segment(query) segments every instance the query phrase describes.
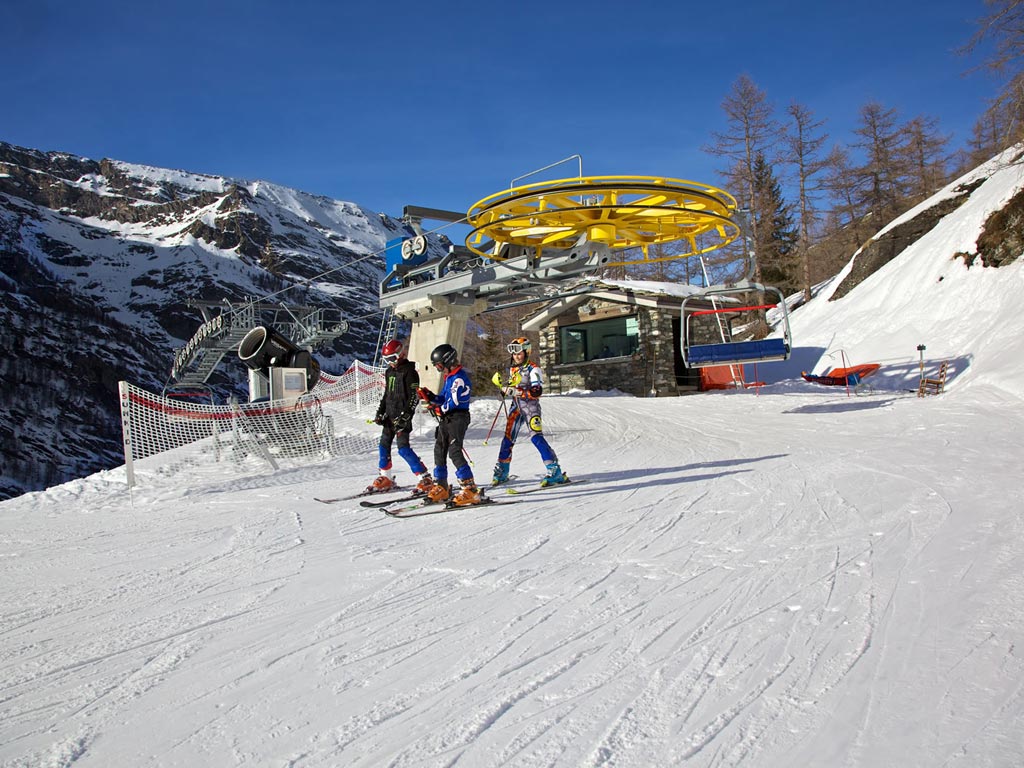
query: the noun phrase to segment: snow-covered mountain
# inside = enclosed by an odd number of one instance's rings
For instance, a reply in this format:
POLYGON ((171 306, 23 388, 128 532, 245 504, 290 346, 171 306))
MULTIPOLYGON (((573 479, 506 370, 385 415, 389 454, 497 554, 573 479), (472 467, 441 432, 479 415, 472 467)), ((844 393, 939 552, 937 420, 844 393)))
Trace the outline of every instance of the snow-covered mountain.
MULTIPOLYGON (((353 358, 372 355, 380 322, 377 293, 386 241, 407 233, 400 222, 358 206, 259 181, 245 181, 103 160, 98 162, 64 153, 35 151, 0 142, 0 325, 3 329, 0 356, 4 408, 0 414, 0 498, 57 484, 122 462, 116 382, 122 379, 158 391, 167 383, 174 349, 182 347, 204 320, 189 301, 237 301, 271 296, 273 301, 339 310, 350 325, 348 333, 317 355, 326 370, 341 371, 353 358)), ((226 389, 246 381, 244 373, 235 370, 211 380, 226 389)))

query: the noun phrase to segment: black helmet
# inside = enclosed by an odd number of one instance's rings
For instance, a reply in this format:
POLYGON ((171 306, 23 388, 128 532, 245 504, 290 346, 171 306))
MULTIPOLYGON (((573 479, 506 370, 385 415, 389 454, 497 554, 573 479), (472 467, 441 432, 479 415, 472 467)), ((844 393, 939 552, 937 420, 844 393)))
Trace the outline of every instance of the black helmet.
POLYGON ((431 354, 431 362, 436 365, 439 364, 446 368, 454 368, 458 363, 458 353, 456 349, 449 344, 441 344, 434 349, 431 354))

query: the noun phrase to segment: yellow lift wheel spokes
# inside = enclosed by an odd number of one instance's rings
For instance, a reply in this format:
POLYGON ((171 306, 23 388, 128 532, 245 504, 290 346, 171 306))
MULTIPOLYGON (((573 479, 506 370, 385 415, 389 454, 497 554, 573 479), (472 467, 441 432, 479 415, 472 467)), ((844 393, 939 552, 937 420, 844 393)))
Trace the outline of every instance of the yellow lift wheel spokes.
POLYGON ((542 248, 571 248, 583 239, 600 242, 615 250, 640 249, 636 256, 624 254, 616 265, 680 259, 717 249, 735 240, 740 234, 740 226, 733 220, 737 203, 731 195, 717 188, 688 181, 656 177, 622 176, 600 176, 542 182, 513 188, 484 198, 470 208, 466 219, 473 229, 466 239, 466 247, 480 256, 494 259, 494 255, 478 250, 484 239, 535 249, 539 255, 542 248), (686 244, 671 255, 650 255, 649 246, 678 241, 686 244))

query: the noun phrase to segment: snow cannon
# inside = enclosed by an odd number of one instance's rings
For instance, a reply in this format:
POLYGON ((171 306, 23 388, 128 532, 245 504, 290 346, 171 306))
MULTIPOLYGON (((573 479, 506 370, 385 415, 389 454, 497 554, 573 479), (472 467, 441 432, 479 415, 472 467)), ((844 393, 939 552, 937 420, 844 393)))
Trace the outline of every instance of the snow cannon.
MULTIPOLYGON (((296 375, 301 371, 302 385, 301 394, 312 389, 320 378, 320 365, 310 352, 300 348, 272 327, 264 325, 251 329, 240 342, 238 349, 238 357, 250 370, 259 374, 271 383, 271 399, 282 399, 289 396, 295 396, 297 389, 296 375), (283 387, 289 391, 281 393, 281 398, 275 396, 275 384, 278 380, 289 383, 283 387)), ((255 399, 257 399, 252 375, 250 375, 250 388, 255 399)))

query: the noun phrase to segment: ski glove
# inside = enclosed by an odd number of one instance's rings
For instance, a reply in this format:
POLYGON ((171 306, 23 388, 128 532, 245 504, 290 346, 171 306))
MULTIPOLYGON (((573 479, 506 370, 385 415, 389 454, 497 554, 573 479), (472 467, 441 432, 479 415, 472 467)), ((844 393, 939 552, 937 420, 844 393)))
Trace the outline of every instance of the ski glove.
POLYGON ((436 396, 429 388, 422 387, 417 389, 416 393, 420 400, 428 402, 432 401, 436 396))
POLYGON ((374 416, 373 422, 378 425, 383 425, 386 420, 386 414, 383 412, 379 412, 374 416))
POLYGON ((404 432, 411 431, 412 425, 412 413, 404 413, 394 420, 394 427, 396 432, 404 432))

